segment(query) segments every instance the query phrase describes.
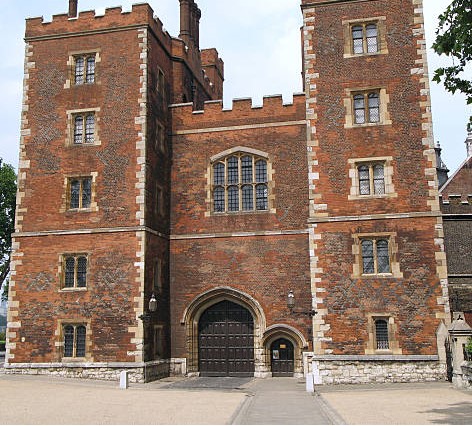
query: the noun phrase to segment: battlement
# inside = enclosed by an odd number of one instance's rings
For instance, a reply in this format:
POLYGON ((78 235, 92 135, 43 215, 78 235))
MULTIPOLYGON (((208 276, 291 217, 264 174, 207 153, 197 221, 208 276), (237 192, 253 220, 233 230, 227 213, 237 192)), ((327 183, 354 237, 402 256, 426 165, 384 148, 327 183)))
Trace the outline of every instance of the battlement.
POLYGON ((219 56, 218 51, 214 48, 205 49, 201 50, 201 57, 202 67, 215 67, 220 75, 224 75, 224 65, 223 61, 219 56))
POLYGON ((173 114, 174 131, 181 131, 209 127, 241 126, 255 124, 299 121, 304 121, 306 117, 305 110, 305 93, 293 94, 293 103, 284 103, 281 95, 267 96, 263 97, 263 106, 254 106, 251 98, 232 99, 232 109, 224 109, 222 100, 212 101, 208 101, 204 103, 204 109, 200 111, 194 111, 192 103, 180 104, 175 104, 170 106, 173 114))
POLYGON ((78 34, 85 33, 96 33, 118 29, 131 28, 137 26, 149 26, 155 34, 170 50, 171 40, 171 36, 163 28, 163 24, 158 18, 154 16, 154 12, 150 5, 146 3, 134 4, 131 11, 123 11, 121 6, 108 8, 103 15, 99 15, 93 10, 79 12, 78 16, 71 18, 67 13, 54 15, 51 21, 45 21, 43 17, 27 18, 25 36, 26 41, 38 39, 56 38, 62 36, 67 37, 78 34))

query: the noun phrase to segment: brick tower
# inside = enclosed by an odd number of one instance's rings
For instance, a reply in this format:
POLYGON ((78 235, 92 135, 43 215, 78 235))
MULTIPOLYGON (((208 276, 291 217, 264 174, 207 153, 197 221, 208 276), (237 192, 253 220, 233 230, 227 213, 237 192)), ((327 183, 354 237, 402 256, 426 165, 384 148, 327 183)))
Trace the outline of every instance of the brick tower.
POLYGON ((169 104, 183 99, 196 105, 222 95, 223 64, 214 49, 200 52, 198 45, 198 9, 192 0, 181 0, 182 38, 170 38, 148 4, 134 5, 131 12, 122 13, 121 8, 107 8, 103 17, 91 11, 77 13, 77 1, 71 0, 68 14, 55 15, 48 24, 41 18, 28 19, 26 25, 26 52, 16 224, 9 309, 7 366, 42 372, 44 367, 57 368, 62 374, 104 378, 116 377, 116 372, 124 368, 134 370, 135 380, 142 380, 144 361, 159 360, 146 366, 146 374, 151 378, 168 374, 170 348, 168 271, 169 267, 170 187, 170 161, 171 157, 169 104), (158 310, 149 322, 143 315, 153 292, 158 299, 158 310), (204 73, 209 70, 213 81, 204 73))
POLYGON ((448 320, 447 278, 432 132, 426 50, 421 0, 387 0, 347 1, 302 0, 304 22, 303 33, 305 90, 307 99, 308 134, 307 139, 310 193, 310 243, 312 291, 318 313, 314 321, 314 367, 326 383, 369 381, 376 376, 395 381, 407 380, 412 364, 421 372, 425 366, 441 376, 444 366, 439 360, 436 332, 442 320, 448 320))

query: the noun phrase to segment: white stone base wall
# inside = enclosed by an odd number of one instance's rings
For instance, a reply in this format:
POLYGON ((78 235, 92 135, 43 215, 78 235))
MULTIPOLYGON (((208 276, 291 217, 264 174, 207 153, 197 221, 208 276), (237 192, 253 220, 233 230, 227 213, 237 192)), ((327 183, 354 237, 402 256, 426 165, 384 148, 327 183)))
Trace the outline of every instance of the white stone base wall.
POLYGON ((121 371, 128 371, 128 378, 130 383, 141 383, 154 381, 166 377, 170 376, 170 363, 167 359, 160 361, 154 361, 138 365, 128 365, 124 364, 112 366, 92 365, 94 364, 72 366, 69 364, 65 365, 55 364, 51 365, 43 364, 39 364, 17 365, 11 364, 0 369, 0 374, 33 375, 43 375, 66 378, 74 378, 113 381, 119 382, 121 371))
POLYGON ((446 366, 437 360, 406 357, 396 356, 391 359, 380 360, 375 357, 341 357, 353 359, 318 359, 315 356, 311 363, 311 371, 317 378, 318 376, 322 385, 342 384, 394 383, 441 381, 446 381, 446 366))

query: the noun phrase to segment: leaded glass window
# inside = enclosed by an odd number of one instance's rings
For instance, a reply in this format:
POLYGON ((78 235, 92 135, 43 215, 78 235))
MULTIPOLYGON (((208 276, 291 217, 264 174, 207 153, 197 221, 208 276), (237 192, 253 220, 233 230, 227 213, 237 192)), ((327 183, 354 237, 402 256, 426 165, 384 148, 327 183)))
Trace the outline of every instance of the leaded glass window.
POLYGON ((74 257, 67 257, 65 263, 65 280, 64 284, 66 288, 71 288, 75 286, 75 261, 74 257))
POLYGON ((385 194, 385 182, 384 167, 382 164, 378 164, 373 167, 373 173, 374 179, 373 177, 374 194, 378 195, 385 194))
POLYGON ((64 327, 64 356, 67 357, 73 357, 74 355, 74 337, 75 333, 74 331, 74 327, 70 325, 64 327))
POLYGON ((366 27, 366 38, 367 52, 370 53, 374 53, 378 52, 378 34, 377 25, 375 24, 368 24, 366 27))
POLYGON ((246 211, 263 210, 268 210, 268 183, 267 160, 251 154, 240 152, 218 160, 212 167, 212 189, 213 211, 217 213, 246 211))
POLYGON ((370 171, 368 166, 364 165, 363 165, 358 168, 359 180, 359 194, 362 195, 370 195, 371 191, 370 190, 370 171))
POLYGON ((382 319, 379 319, 375 321, 375 326, 376 340, 377 344, 376 345, 378 350, 388 350, 389 348, 388 329, 388 324, 386 320, 382 319))
POLYGON ((86 330, 85 326, 79 326, 77 327, 76 328, 76 356, 79 357, 84 357, 85 355, 86 339, 86 330))
POLYGON ((378 240, 376 246, 377 244, 377 267, 378 273, 390 273, 390 259, 389 252, 388 241, 384 240, 378 240))
POLYGON ((380 122, 381 117, 380 114, 380 96, 378 91, 373 92, 369 92, 361 93, 354 94, 353 99, 354 120, 355 124, 376 123, 380 122))
POLYGON ((93 144, 95 140, 95 117, 94 113, 86 113, 82 114, 78 114, 74 115, 74 134, 73 136, 74 144, 78 145, 81 144, 93 144))
POLYGON ((351 27, 352 41, 352 50, 354 54, 375 53, 379 52, 378 29, 377 24, 373 23, 367 24, 357 24, 351 27))
POLYGON ((70 191, 69 200, 69 209, 86 209, 90 208, 91 204, 92 188, 92 180, 89 176, 84 178, 74 178, 70 179, 69 184, 70 191))
POLYGON ((75 84, 78 85, 82 85, 84 82, 84 72, 85 74, 84 58, 82 57, 77 57, 75 60, 75 84))
POLYGON ((85 143, 94 143, 95 125, 95 118, 93 114, 89 114, 86 116, 85 137, 85 143))
POLYGON ((71 358, 81 358, 85 357, 86 353, 86 327, 83 325, 66 325, 63 327, 64 345, 64 357, 71 358))
POLYGON ((87 256, 83 255, 68 255, 64 257, 64 288, 85 288, 87 284, 87 256))
POLYGON ((362 266, 363 274, 383 274, 391 272, 390 263, 389 241, 385 239, 365 239, 361 241, 362 259, 362 266))
POLYGON ((353 50, 355 54, 360 54, 364 53, 363 42, 363 27, 361 26, 354 26, 353 25, 352 30, 353 50))
POLYGON ((95 57, 88 57, 87 59, 86 78, 86 83, 90 84, 95 82, 95 57))
POLYGON ((362 245, 363 272, 363 274, 371 274, 375 273, 374 256, 374 244, 372 240, 364 240, 361 245, 362 245))
POLYGON ((365 106, 364 95, 360 94, 358 94, 354 96, 354 107, 355 123, 357 124, 361 124, 365 123, 365 106))
POLYGON ((369 93, 368 98, 368 104, 369 122, 372 123, 376 123, 380 121, 380 103, 379 94, 377 93, 369 93))
POLYGON ((359 191, 359 195, 381 195, 385 194, 385 183, 384 164, 365 164, 358 167, 359 191))
POLYGON ((237 186, 230 186, 228 189, 228 211, 233 212, 239 211, 239 191, 237 186))
POLYGON ((74 79, 75 85, 91 84, 95 83, 95 54, 91 55, 83 55, 74 57, 74 79))
POLYGON ((242 191, 243 209, 245 211, 249 211, 254 209, 253 185, 246 185, 242 187, 242 191))

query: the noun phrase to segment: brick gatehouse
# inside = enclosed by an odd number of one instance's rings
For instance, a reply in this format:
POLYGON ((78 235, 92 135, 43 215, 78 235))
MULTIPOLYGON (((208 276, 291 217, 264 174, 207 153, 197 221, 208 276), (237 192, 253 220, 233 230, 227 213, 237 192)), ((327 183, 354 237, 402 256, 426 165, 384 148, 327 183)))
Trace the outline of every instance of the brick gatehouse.
POLYGON ((171 374, 266 376, 301 376, 311 371, 322 383, 354 383, 374 381, 413 381, 442 379, 446 373, 443 344, 436 331, 449 322, 447 278, 432 129, 422 0, 302 0, 303 93, 294 95, 292 104, 283 104, 281 96, 266 96, 261 107, 253 107, 250 99, 234 100, 230 111, 222 107, 224 66, 215 49, 199 50, 199 23, 201 12, 193 0, 180 0, 181 28, 178 38, 168 35, 148 4, 134 5, 130 13, 110 7, 103 16, 77 11, 77 1, 69 1, 69 13, 53 16, 51 23, 37 17, 26 21, 26 48, 16 226, 9 301, 6 372, 116 379, 123 369, 131 371, 133 381, 151 380, 171 374))

